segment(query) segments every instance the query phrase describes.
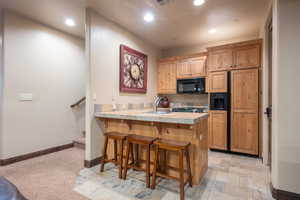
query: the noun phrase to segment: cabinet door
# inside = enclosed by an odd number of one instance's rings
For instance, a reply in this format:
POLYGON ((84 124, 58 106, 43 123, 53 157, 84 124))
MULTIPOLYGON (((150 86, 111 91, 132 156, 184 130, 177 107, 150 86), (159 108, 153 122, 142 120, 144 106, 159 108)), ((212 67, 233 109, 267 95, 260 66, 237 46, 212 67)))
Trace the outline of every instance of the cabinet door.
POLYGON ((177 78, 190 78, 192 75, 191 69, 189 64, 189 60, 184 60, 177 62, 177 78))
POLYGON ((256 112, 258 109, 258 69, 252 69, 248 70, 242 70, 232 71, 231 74, 232 98, 232 109, 236 110, 256 112))
POLYGON ((227 111, 209 111, 209 130, 210 144, 210 148, 223 150, 227 150, 227 111))
POLYGON ((203 57, 195 58, 190 59, 189 66, 190 64, 190 70, 193 78, 194 77, 201 77, 206 76, 206 56, 203 57))
POLYGON ((259 90, 258 85, 258 69, 252 69, 250 70, 242 70, 232 71, 231 82, 232 89, 231 102, 232 121, 231 130, 231 150, 237 152, 246 153, 256 155, 258 155, 258 104, 259 100, 258 93, 259 90))
POLYGON ((250 45, 239 47, 235 47, 234 52, 234 64, 233 68, 238 69, 260 67, 261 63, 261 58, 260 54, 261 54, 260 48, 261 49, 259 44, 254 44, 256 45, 250 45))
POLYGON ((233 54, 232 49, 223 49, 221 50, 214 50, 209 52, 209 56, 208 71, 218 71, 229 70, 232 68, 233 62, 233 54))
POLYGON ((253 112, 254 113, 248 112, 241 112, 233 111, 232 118, 231 144, 231 150, 237 152, 250 154, 254 155, 258 155, 258 118, 257 113, 253 112))
POLYGON ((209 91, 210 93, 223 92, 227 92, 227 82, 228 78, 227 71, 222 71, 224 72, 213 72, 209 74, 209 91))
POLYGON ((157 76, 158 84, 157 82, 158 88, 158 93, 161 94, 176 94, 176 63, 172 62, 165 62, 163 63, 159 63, 158 66, 158 78, 157 76))

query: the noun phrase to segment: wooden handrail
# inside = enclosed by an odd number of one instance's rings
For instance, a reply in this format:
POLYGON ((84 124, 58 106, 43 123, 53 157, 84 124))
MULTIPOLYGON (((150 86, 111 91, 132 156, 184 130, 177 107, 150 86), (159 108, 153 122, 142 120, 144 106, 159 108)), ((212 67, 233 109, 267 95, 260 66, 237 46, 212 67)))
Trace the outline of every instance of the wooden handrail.
POLYGON ((73 108, 80 105, 82 103, 86 100, 86 97, 84 97, 82 98, 78 101, 70 106, 72 108, 73 108))

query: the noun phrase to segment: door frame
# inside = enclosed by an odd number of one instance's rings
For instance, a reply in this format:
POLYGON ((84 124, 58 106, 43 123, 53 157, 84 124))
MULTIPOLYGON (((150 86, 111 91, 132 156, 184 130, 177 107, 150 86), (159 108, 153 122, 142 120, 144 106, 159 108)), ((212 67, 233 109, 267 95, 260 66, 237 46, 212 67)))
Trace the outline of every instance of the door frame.
POLYGON ((266 109, 269 105, 269 89, 273 89, 269 86, 269 49, 270 48, 269 41, 269 28, 272 23, 272 13, 273 15, 272 8, 273 7, 271 4, 269 11, 268 16, 265 22, 263 37, 263 59, 263 63, 261 81, 262 93, 261 95, 262 97, 260 101, 261 102, 260 107, 260 134, 260 142, 261 154, 263 159, 263 163, 264 165, 268 165, 270 160, 269 155, 270 142, 269 133, 269 121, 267 117, 264 113, 266 109))

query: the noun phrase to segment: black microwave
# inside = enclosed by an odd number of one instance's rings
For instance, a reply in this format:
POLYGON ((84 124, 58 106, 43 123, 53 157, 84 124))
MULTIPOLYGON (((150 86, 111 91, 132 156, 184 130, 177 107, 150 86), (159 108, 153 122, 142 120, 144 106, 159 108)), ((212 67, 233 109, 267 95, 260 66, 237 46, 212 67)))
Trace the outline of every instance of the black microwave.
POLYGON ((180 94, 188 93, 191 94, 202 94, 206 93, 205 88, 205 78, 197 78, 195 79, 181 79, 177 80, 177 93, 180 94))

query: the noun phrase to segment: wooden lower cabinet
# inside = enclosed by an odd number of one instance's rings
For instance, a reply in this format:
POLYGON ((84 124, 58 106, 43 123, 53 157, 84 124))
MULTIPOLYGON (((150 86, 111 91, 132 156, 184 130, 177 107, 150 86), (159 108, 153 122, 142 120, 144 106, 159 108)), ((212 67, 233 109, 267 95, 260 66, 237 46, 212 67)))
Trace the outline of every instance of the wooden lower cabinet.
POLYGON ((226 150, 227 150, 227 133, 227 111, 209 111, 209 147, 213 149, 226 150))
POLYGON ((254 155, 258 155, 258 114, 256 113, 240 112, 234 112, 233 110, 232 115, 232 129, 231 134, 232 132, 231 143, 231 151, 250 154, 254 155))

